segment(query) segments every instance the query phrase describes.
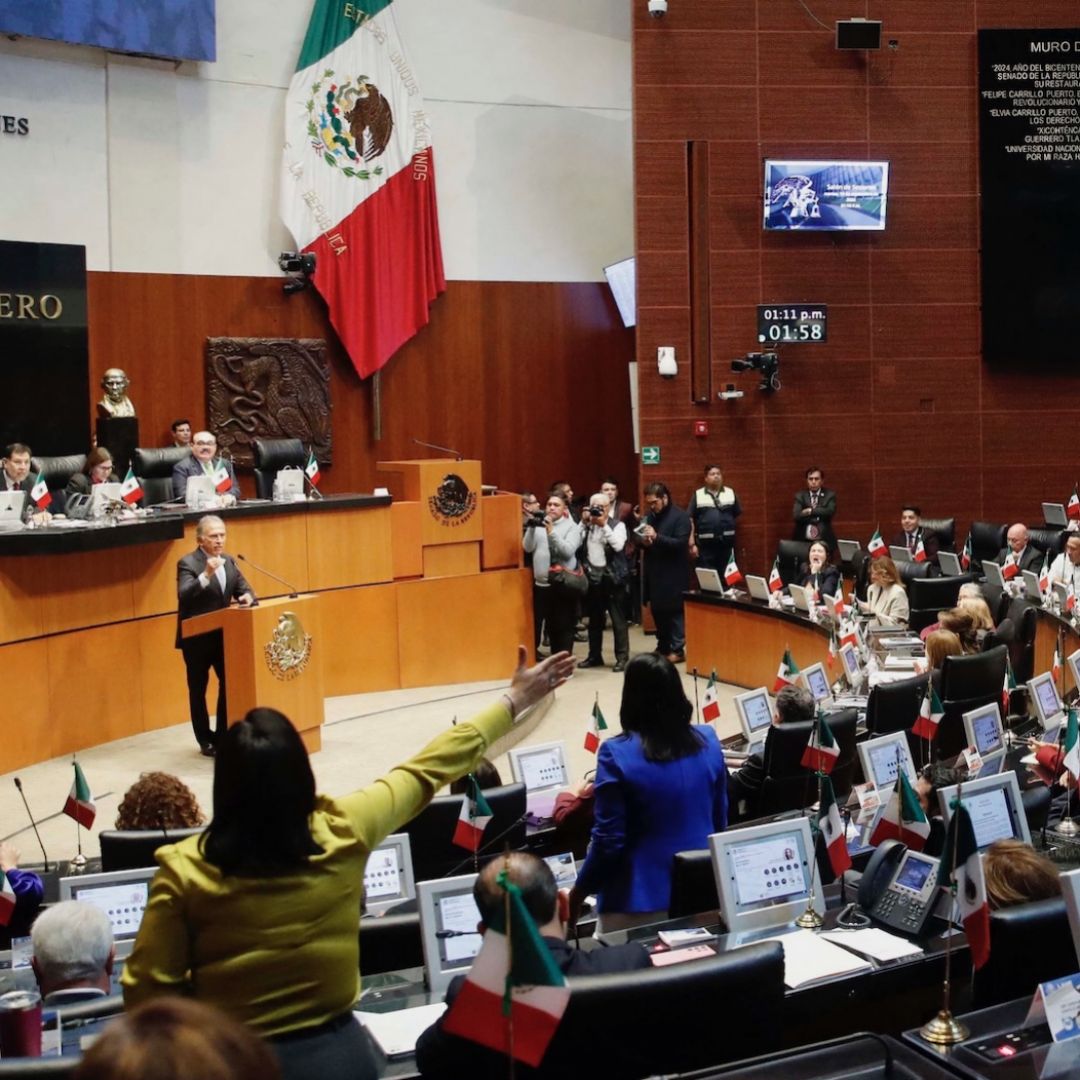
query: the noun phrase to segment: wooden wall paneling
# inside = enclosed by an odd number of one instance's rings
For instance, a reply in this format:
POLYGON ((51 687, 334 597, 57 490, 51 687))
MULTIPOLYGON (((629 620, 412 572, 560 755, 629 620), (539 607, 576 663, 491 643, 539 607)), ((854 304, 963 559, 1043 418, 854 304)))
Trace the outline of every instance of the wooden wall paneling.
MULTIPOLYGON (((791 86, 763 86, 759 89, 760 111, 758 116, 760 136, 763 140, 787 140, 805 138, 807 132, 821 128, 821 117, 828 117, 827 130, 829 138, 843 141, 868 138, 866 92, 862 86, 799 87, 797 94, 793 94, 791 86)), ((884 117, 878 137, 889 137, 892 130, 884 117)))
POLYGON ((360 583, 369 584, 392 581, 394 574, 394 562, 391 506, 330 511, 306 515, 297 515, 296 519, 306 530, 306 541, 300 550, 307 551, 307 588, 314 590, 328 589, 360 583))
POLYGON ((711 343, 710 320, 712 299, 711 284, 711 251, 709 221, 709 144, 704 141, 693 141, 688 146, 689 164, 690 284, 691 322, 692 343, 689 358, 691 399, 696 404, 709 404, 711 397, 711 343))
POLYGON ((38 576, 41 570, 41 561, 21 556, 0 559, 0 644, 36 637, 43 633, 43 616, 40 589, 42 584, 38 576))
POLYGON ((659 20, 652 18, 643 4, 634 4, 632 9, 636 38, 648 34, 666 34, 673 30, 720 30, 735 31, 756 29, 758 3, 753 0, 681 0, 677 9, 673 4, 666 18, 659 20))
MULTIPOLYGON (((805 48, 812 48, 819 40, 832 41, 829 32, 816 22, 799 5, 758 3, 758 26, 761 31, 798 31, 805 40, 805 48)), ((816 17, 829 28, 838 19, 866 16, 866 0, 821 0, 811 8, 816 17)))
POLYGON ((17 677, 9 678, 5 689, 4 770, 13 770, 51 757, 50 738, 50 703, 48 695, 40 692, 40 688, 49 685, 48 649, 44 639, 0 646, 0 663, 5 671, 17 673, 17 677))
MULTIPOLYGON (((414 438, 450 445, 499 469, 487 478, 507 489, 546 486, 557 474, 567 474, 576 486, 611 469, 629 474, 634 465, 626 366, 633 357, 634 333, 623 327, 606 283, 452 282, 432 308, 432 322, 398 352, 383 371, 383 438, 377 445, 372 438, 370 387, 358 379, 331 329, 322 300, 311 290, 285 297, 281 279, 95 272, 88 275, 91 383, 96 388, 103 371, 123 355, 140 421, 140 441, 145 445, 166 445, 171 420, 187 415, 197 427, 205 421, 204 353, 206 338, 214 335, 316 337, 327 339, 333 404, 334 462, 323 469, 326 493, 374 490, 376 459, 417 457, 414 438), (574 409, 539 410, 553 396, 562 402, 568 389, 585 398, 601 395, 611 404, 611 421, 591 439, 582 441, 574 409)), ((240 477, 249 492, 250 476, 240 477)))
POLYGON ((391 525, 392 541, 391 546, 393 579, 423 576, 423 550, 421 540, 421 508, 418 502, 395 502, 391 506, 391 525))
MULTIPOLYGON (((296 591, 303 592, 315 587, 329 587, 310 585, 308 523, 313 514, 294 513, 282 515, 232 518, 227 520, 227 551, 233 554, 239 553, 291 584, 296 591)), ((249 564, 240 562, 240 568, 256 595, 261 598, 286 595, 292 591, 249 564)), ((359 513, 363 511, 335 511, 320 514, 319 531, 327 530, 338 514, 359 513)), ((347 563, 349 552, 347 548, 338 553, 340 559, 347 563)))
MULTIPOLYGON (((521 501, 518 494, 500 494, 486 497, 482 501, 483 523, 483 534, 481 562, 483 570, 519 568, 523 563, 521 501)), ((627 477, 622 483, 630 483, 627 477)))
MULTIPOLYGON (((907 87, 901 93, 890 87, 872 87, 869 91, 869 126, 868 137, 872 140, 969 142, 977 138, 976 97, 973 87, 907 87)), ((940 162, 946 166, 944 155, 940 162)))
MULTIPOLYGON (((945 6, 937 0, 906 0, 902 6, 885 0, 868 0, 867 18, 888 20, 890 34, 897 31, 912 32, 932 29, 943 34, 972 34, 976 27, 975 13, 977 0, 955 0, 945 6)), ((993 22, 985 20, 989 0, 978 0, 979 11, 985 25, 1007 25, 1006 22, 993 22)), ((1015 0, 1008 0, 1004 6, 1016 7, 1015 0)), ((990 0, 989 6, 993 7, 997 0, 990 0)))
MULTIPOLYGON (((172 614, 144 620, 137 624, 138 658, 140 675, 139 698, 142 720, 141 730, 151 731, 190 721, 186 683, 186 671, 181 651, 175 648, 176 616, 172 614)), ((213 692, 208 694, 211 711, 216 701, 216 677, 212 676, 213 692)))
POLYGON ((125 662, 139 655, 141 622, 120 622, 75 632, 55 635, 45 639, 48 663, 49 709, 48 732, 50 751, 42 757, 55 757, 114 740, 143 729, 142 718, 132 713, 142 707, 142 695, 133 692, 129 680, 117 675, 125 662))
POLYGON ((428 546, 423 549, 424 577, 426 579, 478 574, 481 568, 480 563, 481 545, 480 541, 466 541, 458 543, 446 543, 435 546, 428 546))
POLYGON ((44 634, 57 634, 92 624, 104 624, 132 618, 134 614, 134 589, 127 562, 127 548, 119 548, 97 552, 75 553, 48 560, 49 573, 38 578, 42 611, 42 626, 44 634))
MULTIPOLYGON (((400 688, 400 680, 397 585, 387 584, 337 590, 321 594, 323 636, 318 645, 322 655, 324 688, 328 697, 400 688)), ((440 633, 432 635, 430 626, 427 634, 446 646, 447 639, 440 633)))
POLYGON ((665 86, 673 82, 672 73, 678 72, 677 82, 684 85, 730 86, 754 84, 757 74, 755 35, 748 31, 711 31, 698 28, 686 31, 664 28, 663 32, 643 32, 637 35, 635 78, 638 86, 656 85, 665 86))
POLYGON ((977 355, 952 357, 940 357, 929 363, 919 359, 883 359, 872 366, 874 411, 895 413, 963 413, 969 420, 978 409, 982 362, 977 355))
MULTIPOLYGON (((140 545, 124 550, 133 584, 134 613, 136 617, 154 616, 177 611, 177 562, 196 548, 193 525, 190 530, 185 529, 185 538, 166 543, 140 545)), ((235 545, 230 544, 231 550, 236 551, 235 545)))
POLYGON ((531 572, 524 569, 488 573, 474 577, 460 577, 397 583, 399 649, 402 687, 423 686, 508 677, 514 667, 517 643, 532 641, 531 572), (430 633, 433 626, 441 627, 439 635, 430 633))

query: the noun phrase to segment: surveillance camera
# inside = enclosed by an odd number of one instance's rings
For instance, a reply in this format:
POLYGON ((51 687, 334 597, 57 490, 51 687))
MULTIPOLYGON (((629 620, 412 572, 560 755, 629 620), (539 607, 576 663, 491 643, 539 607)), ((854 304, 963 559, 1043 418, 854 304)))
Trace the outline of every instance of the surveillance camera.
POLYGON ((668 0, 648 0, 648 12, 652 18, 657 19, 664 17, 668 10, 668 0))

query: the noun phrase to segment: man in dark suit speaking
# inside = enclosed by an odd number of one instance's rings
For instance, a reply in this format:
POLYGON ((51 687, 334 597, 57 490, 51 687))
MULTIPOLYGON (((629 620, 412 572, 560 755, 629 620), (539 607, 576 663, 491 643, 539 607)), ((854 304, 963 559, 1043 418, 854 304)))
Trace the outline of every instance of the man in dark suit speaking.
POLYGON ((226 530, 224 522, 218 516, 208 515, 200 519, 196 528, 197 550, 179 560, 177 567, 178 613, 176 647, 182 651, 186 668, 191 720, 196 739, 204 756, 214 756, 215 739, 227 729, 223 636, 219 630, 183 640, 180 623, 185 619, 225 608, 234 600, 241 606, 252 606, 256 598, 232 557, 224 553, 226 530), (206 693, 211 667, 217 674, 219 685, 214 735, 210 730, 206 693))

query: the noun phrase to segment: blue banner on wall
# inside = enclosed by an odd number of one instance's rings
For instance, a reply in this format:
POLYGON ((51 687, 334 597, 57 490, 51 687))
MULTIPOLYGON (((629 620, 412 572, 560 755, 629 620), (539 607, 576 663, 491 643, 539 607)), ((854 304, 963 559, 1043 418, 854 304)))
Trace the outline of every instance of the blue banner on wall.
POLYGON ((215 0, 82 0, 78 3, 66 0, 0 0, 0 32, 43 38, 99 47, 114 51, 182 60, 212 61, 216 59, 215 0))

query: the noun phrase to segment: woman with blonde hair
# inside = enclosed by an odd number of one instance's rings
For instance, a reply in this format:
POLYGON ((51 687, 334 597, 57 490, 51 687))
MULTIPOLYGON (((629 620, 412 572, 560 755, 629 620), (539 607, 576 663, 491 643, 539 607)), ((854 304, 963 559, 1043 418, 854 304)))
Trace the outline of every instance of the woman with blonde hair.
POLYGON ((866 602, 859 601, 860 610, 873 615, 878 624, 884 626, 892 625, 907 626, 909 614, 909 603, 899 573, 893 560, 886 555, 873 559, 870 571, 870 584, 868 589, 866 602))
POLYGON ((984 873, 987 897, 990 908, 995 910, 1059 896, 1061 887, 1058 869, 1053 862, 1033 849, 1030 845, 1015 839, 1002 839, 993 843, 984 855, 984 873))

